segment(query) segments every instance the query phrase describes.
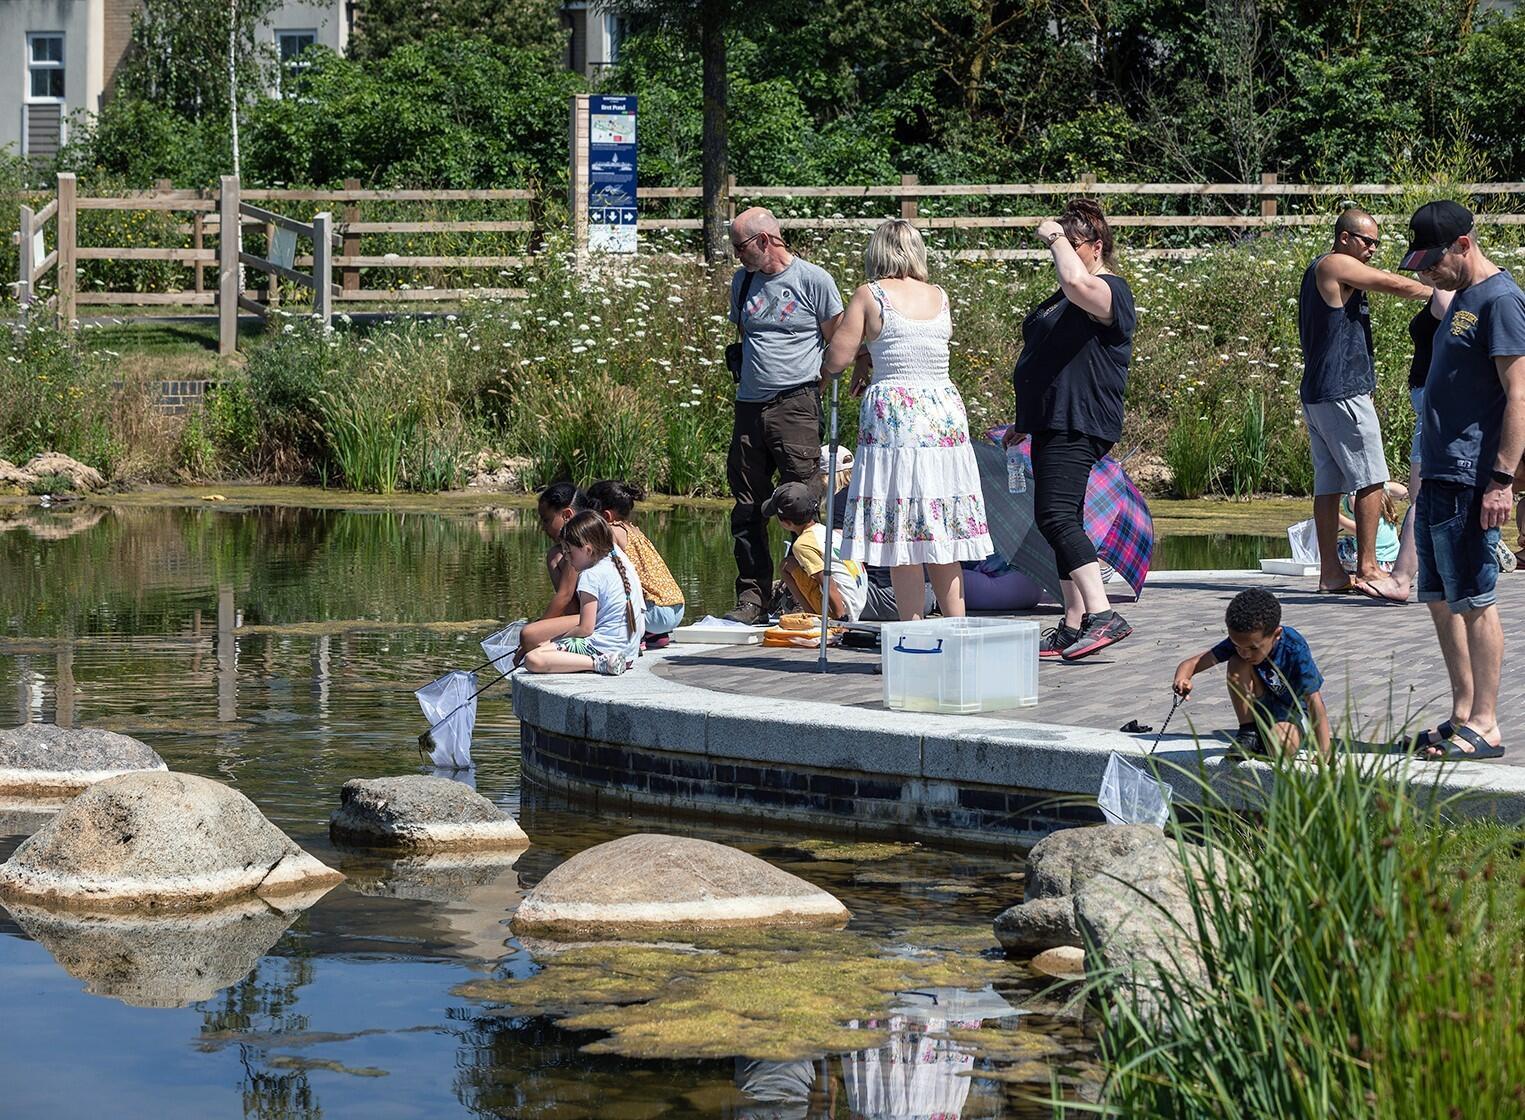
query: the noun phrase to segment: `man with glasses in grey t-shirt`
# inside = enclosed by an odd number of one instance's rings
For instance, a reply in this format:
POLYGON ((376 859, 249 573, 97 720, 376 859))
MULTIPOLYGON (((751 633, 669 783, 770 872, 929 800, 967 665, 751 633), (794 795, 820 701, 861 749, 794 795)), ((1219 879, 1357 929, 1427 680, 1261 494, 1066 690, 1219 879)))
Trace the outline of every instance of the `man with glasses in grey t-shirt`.
POLYGON ((739 326, 742 350, 732 439, 727 460, 727 478, 734 500, 731 523, 738 574, 736 581, 737 607, 725 617, 753 625, 767 620, 774 573, 762 504, 782 482, 809 481, 815 473, 820 441, 820 378, 824 352, 842 317, 843 305, 835 281, 823 269, 791 254, 784 244, 776 217, 764 207, 743 210, 731 223, 731 243, 741 265, 730 283, 729 318, 739 326))

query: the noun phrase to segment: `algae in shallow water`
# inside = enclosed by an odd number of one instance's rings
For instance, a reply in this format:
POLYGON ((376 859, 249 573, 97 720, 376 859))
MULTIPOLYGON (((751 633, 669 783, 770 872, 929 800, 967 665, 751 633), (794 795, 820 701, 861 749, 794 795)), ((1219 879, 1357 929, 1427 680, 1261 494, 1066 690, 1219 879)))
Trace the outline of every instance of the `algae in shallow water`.
POLYGON ((850 1051, 882 1043, 886 1033, 849 1028, 846 1022, 883 1014, 899 991, 937 987, 979 988, 996 981, 1013 981, 1020 973, 1007 961, 936 950, 914 956, 886 955, 881 946, 857 934, 798 931, 759 931, 696 939, 696 945, 715 952, 591 945, 556 955, 535 975, 523 980, 474 981, 456 989, 456 994, 498 1005, 493 1014, 553 1016, 564 1028, 608 1032, 585 1050, 641 1058, 717 1058, 737 1055, 773 1061, 793 1061, 830 1051, 850 1051))
POLYGON ((855 842, 824 839, 808 839, 790 843, 788 849, 806 854, 814 861, 839 861, 857 863, 886 861, 906 856, 916 851, 920 845, 876 842, 855 842))

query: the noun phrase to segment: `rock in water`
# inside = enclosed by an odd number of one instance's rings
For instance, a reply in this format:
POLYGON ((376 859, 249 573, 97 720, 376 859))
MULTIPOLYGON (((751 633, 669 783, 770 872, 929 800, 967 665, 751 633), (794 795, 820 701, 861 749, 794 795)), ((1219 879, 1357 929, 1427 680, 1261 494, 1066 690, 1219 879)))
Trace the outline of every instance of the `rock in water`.
POLYGON ((1078 948, 1065 946, 1048 949, 1033 957, 1030 963, 1031 968, 1040 973, 1057 979, 1076 980, 1083 979, 1085 975, 1085 952, 1078 948))
POLYGON ((325 886, 303 894, 282 896, 276 905, 251 897, 207 912, 142 915, 69 913, 12 903, 7 907, 24 933, 49 951, 60 965, 94 994, 116 998, 138 1007, 180 1007, 207 999, 246 976, 292 922, 330 888, 325 886))
POLYGON ((33 796, 70 795, 108 778, 135 771, 166 771, 165 763, 149 746, 131 737, 102 730, 61 728, 50 724, 28 724, 8 730, 0 730, 0 793, 33 796))
POLYGON ((708 841, 657 834, 635 834, 584 850, 547 874, 518 907, 512 925, 515 933, 555 937, 615 938, 659 930, 695 930, 731 927, 790 926, 842 926, 852 915, 834 896, 747 853, 708 841))
POLYGON ((180 773, 146 772, 115 777, 89 787, 18 848, 0 870, 0 899, 53 908, 93 910, 180 910, 204 908, 245 896, 273 898, 337 883, 344 877, 306 853, 270 822, 243 794, 211 779, 180 773))
POLYGON ((95 469, 59 452, 45 452, 36 456, 20 468, 21 473, 34 480, 50 476, 60 476, 68 479, 71 489, 78 491, 94 491, 105 487, 105 480, 95 469))
POLYGON ((1080 947, 1081 936, 1075 920, 1073 899, 1069 896, 1034 899, 1011 907, 996 917, 993 926, 994 935, 1007 953, 1016 956, 1028 956, 1058 947, 1080 947))
POLYGON ((422 775, 404 776, 348 780, 341 789, 341 807, 331 816, 330 837, 337 843, 356 846, 401 849, 420 852, 497 850, 523 848, 530 842, 516 822, 480 794, 461 783, 447 778, 422 775))

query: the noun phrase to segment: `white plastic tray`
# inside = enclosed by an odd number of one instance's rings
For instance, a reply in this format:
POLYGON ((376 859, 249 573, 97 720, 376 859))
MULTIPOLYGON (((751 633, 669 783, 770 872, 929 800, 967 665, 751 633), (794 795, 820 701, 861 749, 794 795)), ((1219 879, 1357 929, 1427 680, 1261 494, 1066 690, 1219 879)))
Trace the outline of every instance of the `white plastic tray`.
POLYGON ((1320 569, 1319 564, 1304 564, 1288 558, 1267 559, 1263 558, 1259 562, 1262 573, 1303 577, 1319 574, 1320 569))
POLYGON ((673 640, 678 643, 691 644, 717 644, 752 645, 761 643, 763 634, 769 627, 763 626, 735 627, 704 627, 697 624, 678 628, 673 631, 673 640))

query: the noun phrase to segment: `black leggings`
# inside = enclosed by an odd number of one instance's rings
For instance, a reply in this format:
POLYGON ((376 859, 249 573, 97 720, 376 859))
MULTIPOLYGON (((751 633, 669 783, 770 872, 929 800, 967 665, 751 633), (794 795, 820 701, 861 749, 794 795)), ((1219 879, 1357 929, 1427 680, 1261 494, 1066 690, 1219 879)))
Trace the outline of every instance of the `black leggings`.
POLYGON ((1112 448, 1112 442, 1075 431, 1044 430, 1032 436, 1031 456, 1034 476, 1035 519, 1038 529, 1054 551, 1061 579, 1069 579, 1072 572, 1097 560, 1096 548, 1084 531, 1083 512, 1086 489, 1091 468, 1112 448))

